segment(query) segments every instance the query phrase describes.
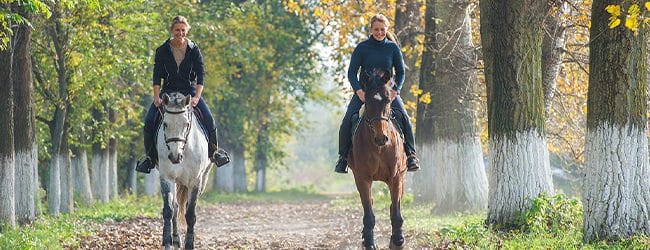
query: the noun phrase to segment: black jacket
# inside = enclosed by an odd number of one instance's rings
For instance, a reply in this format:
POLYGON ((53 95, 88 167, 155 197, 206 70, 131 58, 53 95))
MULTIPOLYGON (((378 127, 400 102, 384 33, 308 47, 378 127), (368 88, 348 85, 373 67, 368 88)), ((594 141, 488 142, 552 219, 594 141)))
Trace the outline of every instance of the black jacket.
POLYGON ((162 84, 161 93, 181 92, 186 95, 189 94, 194 95, 196 90, 196 84, 204 85, 204 65, 202 55, 198 46, 190 41, 186 50, 185 57, 178 68, 171 50, 170 40, 169 39, 156 49, 153 74, 153 85, 161 85, 161 79, 164 80, 162 84))

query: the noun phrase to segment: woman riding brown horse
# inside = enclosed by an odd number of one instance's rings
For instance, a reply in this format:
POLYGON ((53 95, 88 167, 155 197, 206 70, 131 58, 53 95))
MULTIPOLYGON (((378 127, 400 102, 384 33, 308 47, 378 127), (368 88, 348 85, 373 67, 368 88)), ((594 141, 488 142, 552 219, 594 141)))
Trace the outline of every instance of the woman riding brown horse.
POLYGON ((365 249, 375 249, 373 230, 375 223, 375 219, 372 208, 371 188, 373 181, 383 181, 388 185, 391 197, 390 218, 391 216, 392 234, 390 244, 391 249, 399 249, 403 247, 405 242, 402 231, 403 220, 400 209, 400 204, 404 191, 404 182, 407 169, 403 142, 396 126, 391 120, 391 102, 389 93, 391 89, 389 85, 391 77, 390 71, 374 69, 363 77, 361 82, 366 90, 365 112, 361 118, 362 120, 352 140, 352 151, 349 157, 350 168, 353 172, 356 184, 364 210, 363 222, 364 226, 362 233, 365 249))

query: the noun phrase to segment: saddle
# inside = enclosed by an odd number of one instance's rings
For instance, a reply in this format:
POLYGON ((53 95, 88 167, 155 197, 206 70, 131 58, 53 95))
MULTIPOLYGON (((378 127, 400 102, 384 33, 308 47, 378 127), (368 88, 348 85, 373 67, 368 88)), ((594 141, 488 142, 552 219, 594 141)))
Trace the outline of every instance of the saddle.
MULTIPOLYGON (((404 116, 400 110, 391 108, 390 121, 395 125, 402 140, 404 140, 404 134, 402 126, 402 119, 404 119, 404 116)), ((365 104, 360 110, 359 112, 352 115, 351 120, 352 125, 351 128, 351 135, 353 139, 355 135, 358 128, 362 121, 361 116, 362 118, 365 111, 365 104)))

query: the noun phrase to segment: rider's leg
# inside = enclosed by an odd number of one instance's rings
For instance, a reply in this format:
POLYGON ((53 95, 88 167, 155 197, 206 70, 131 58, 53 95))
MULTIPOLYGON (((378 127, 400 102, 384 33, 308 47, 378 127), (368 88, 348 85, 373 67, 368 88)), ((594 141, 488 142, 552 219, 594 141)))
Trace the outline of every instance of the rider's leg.
POLYGON ((152 104, 149 109, 146 115, 145 119, 144 132, 143 130, 144 144, 145 152, 147 157, 143 162, 139 162, 136 167, 136 171, 144 173, 149 173, 152 168, 154 168, 157 163, 157 154, 155 146, 155 139, 154 137, 156 124, 158 123, 161 118, 157 107, 152 104))
POLYGON ((217 132, 215 124, 214 119, 209 108, 202 97, 198 103, 196 107, 201 111, 203 118, 203 125, 209 133, 208 136, 209 143, 208 147, 210 159, 219 167, 228 163, 230 159, 226 151, 218 148, 217 132))
POLYGON ((353 114, 358 113, 363 103, 361 101, 359 97, 355 94, 352 98, 349 104, 341 125, 340 124, 339 137, 339 157, 336 164, 335 172, 340 173, 347 173, 347 157, 350 149, 351 143, 351 128, 352 124, 351 122, 351 118, 353 114))
POLYGON ((391 108, 397 110, 402 113, 401 117, 402 117, 401 121, 405 140, 405 152, 407 156, 407 167, 408 171, 415 171, 419 169, 419 161, 416 156, 416 150, 414 142, 415 140, 411 122, 400 96, 398 96, 391 102, 391 108))

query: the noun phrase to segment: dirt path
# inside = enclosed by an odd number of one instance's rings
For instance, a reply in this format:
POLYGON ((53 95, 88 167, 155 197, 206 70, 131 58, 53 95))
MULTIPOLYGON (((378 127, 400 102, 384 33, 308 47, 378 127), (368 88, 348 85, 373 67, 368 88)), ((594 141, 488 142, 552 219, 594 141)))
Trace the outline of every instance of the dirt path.
MULTIPOLYGON (((298 203, 284 203, 250 202, 231 204, 210 204, 199 207, 197 215, 198 219, 195 230, 196 236, 195 243, 197 249, 359 249, 361 245, 362 211, 334 211, 331 207, 329 200, 311 200, 298 203)), ((72 249, 159 249, 162 235, 161 219, 140 218, 117 223, 111 222, 103 224, 94 235, 79 239, 81 244, 72 249)), ((378 220, 375 229, 376 244, 382 249, 387 247, 390 233, 390 221, 378 220)), ((407 243, 413 243, 411 237, 407 235, 407 243)))

